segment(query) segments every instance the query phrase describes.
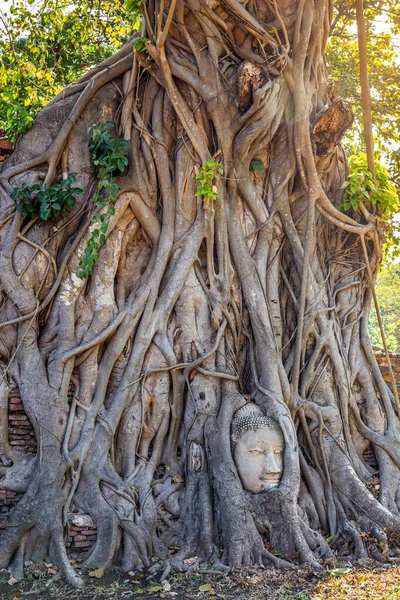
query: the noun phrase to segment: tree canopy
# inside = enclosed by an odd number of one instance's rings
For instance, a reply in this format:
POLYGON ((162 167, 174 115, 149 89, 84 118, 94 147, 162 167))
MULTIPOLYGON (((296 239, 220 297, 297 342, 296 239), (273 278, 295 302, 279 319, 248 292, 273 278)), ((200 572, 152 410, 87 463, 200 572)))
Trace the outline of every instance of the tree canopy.
POLYGON ((119 48, 139 25, 137 13, 127 12, 124 0, 100 1, 80 0, 76 2, 52 0, 31 1, 27 3, 21 0, 10 4, 8 15, 0 12, 0 125, 13 142, 32 125, 35 114, 67 85, 75 80, 91 67, 103 61, 119 48))

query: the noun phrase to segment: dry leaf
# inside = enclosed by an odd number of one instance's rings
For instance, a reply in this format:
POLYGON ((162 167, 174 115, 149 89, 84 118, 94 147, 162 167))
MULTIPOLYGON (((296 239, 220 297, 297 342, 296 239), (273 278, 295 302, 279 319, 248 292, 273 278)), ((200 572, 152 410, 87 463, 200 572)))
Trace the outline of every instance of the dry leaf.
POLYGON ((155 593, 163 590, 163 587, 161 586, 153 586, 147 590, 150 592, 155 593))
POLYGON ((204 584, 200 586, 199 587, 199 591, 204 592, 213 592, 214 590, 212 584, 208 583, 209 584, 204 584))
POLYGON ((88 574, 90 577, 94 577, 99 579, 100 578, 104 575, 104 570, 100 568, 98 569, 97 569, 88 573, 88 574))
POLYGON ((166 592, 170 592, 171 588, 171 584, 167 581, 162 582, 163 584, 163 590, 166 592))
POLYGON ((193 565, 198 559, 198 557, 196 556, 194 557, 188 558, 183 561, 185 565, 193 565))
POLYGON ((10 577, 10 578, 7 583, 10 585, 14 585, 19 582, 18 581, 18 580, 13 577, 10 577))

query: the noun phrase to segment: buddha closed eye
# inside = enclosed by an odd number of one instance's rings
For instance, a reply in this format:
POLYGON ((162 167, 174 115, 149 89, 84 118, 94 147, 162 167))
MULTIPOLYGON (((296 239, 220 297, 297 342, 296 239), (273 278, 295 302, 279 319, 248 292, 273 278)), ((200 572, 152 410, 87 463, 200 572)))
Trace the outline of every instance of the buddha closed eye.
POLYGON ((249 491, 255 493, 266 491, 278 486, 283 468, 282 454, 284 450, 284 442, 281 430, 278 423, 265 416, 257 406, 249 403, 245 405, 235 413, 232 423, 232 431, 233 455, 238 472, 244 488, 249 491))

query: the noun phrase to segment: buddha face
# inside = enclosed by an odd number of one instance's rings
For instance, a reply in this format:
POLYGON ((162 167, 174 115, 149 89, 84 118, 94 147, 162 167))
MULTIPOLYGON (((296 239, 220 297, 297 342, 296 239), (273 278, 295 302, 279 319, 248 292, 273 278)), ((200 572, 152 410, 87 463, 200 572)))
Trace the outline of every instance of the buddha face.
POLYGON ((244 488, 253 493, 266 492, 278 486, 282 472, 284 443, 281 433, 276 429, 259 428, 257 429, 250 429, 242 433, 236 442, 233 449, 233 456, 241 480, 244 488))

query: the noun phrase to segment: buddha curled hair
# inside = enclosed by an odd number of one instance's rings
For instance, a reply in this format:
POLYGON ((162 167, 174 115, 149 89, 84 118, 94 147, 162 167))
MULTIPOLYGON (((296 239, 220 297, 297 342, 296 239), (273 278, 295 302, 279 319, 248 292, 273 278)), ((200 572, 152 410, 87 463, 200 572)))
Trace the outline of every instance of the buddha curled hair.
POLYGON ((255 403, 247 403, 236 411, 233 416, 231 428, 231 438, 233 443, 237 442, 242 434, 249 430, 266 429, 277 431, 282 437, 283 442, 283 438, 281 428, 277 422, 271 418, 264 415, 261 409, 255 403))

